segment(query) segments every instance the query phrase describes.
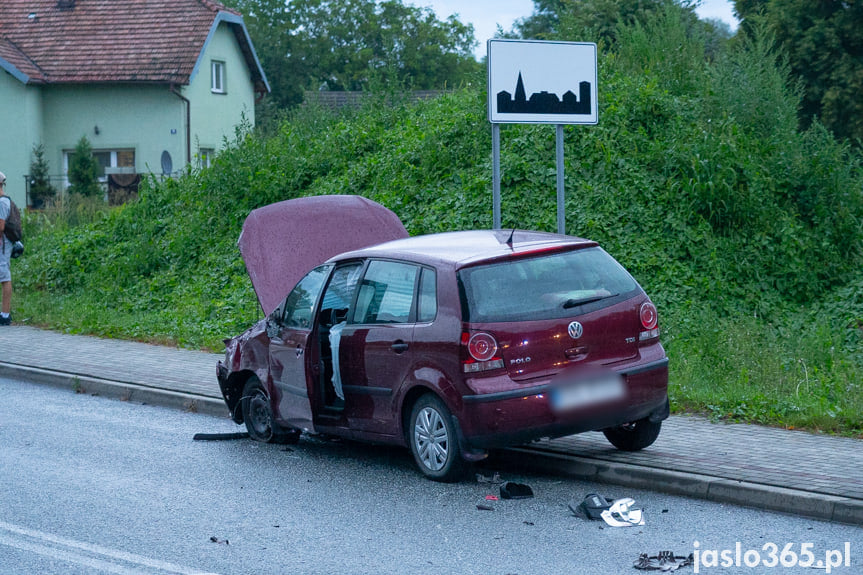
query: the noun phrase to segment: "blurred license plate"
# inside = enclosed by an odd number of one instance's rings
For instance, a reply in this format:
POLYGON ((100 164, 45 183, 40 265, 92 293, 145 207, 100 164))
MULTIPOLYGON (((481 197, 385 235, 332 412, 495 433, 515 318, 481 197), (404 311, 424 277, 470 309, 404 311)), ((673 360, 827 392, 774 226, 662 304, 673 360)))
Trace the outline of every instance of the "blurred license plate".
POLYGON ((607 403, 623 398, 625 394, 625 386, 621 376, 614 373, 605 375, 564 385, 553 390, 550 397, 552 407, 557 410, 563 410, 607 403))

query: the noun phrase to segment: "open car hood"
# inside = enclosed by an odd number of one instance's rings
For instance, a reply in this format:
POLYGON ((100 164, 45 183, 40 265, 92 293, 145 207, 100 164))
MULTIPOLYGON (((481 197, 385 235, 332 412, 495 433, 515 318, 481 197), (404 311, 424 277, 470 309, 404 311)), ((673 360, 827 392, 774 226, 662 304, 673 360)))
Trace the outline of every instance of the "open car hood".
POLYGON ((269 315, 304 275, 314 268, 336 255, 392 240, 409 237, 407 231, 395 213, 376 203, 360 196, 328 195, 301 198, 279 202, 253 210, 245 220, 238 245, 264 314, 269 315))

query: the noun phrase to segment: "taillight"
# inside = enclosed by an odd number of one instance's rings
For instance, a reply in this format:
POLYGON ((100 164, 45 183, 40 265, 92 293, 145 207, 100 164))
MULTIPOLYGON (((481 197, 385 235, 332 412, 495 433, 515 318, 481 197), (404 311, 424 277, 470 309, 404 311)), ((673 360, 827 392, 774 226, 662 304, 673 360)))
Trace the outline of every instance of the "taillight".
POLYGON ((497 355, 498 347, 496 340, 492 335, 484 332, 479 332, 471 334, 464 332, 462 335, 462 344, 467 347, 468 356, 463 362, 463 368, 465 373, 472 373, 495 369, 504 368, 503 359, 497 355))
POLYGON ((494 337, 487 333, 481 332, 472 335, 468 342, 468 350, 470 355, 477 361, 488 361, 494 358, 498 348, 494 337))
POLYGON ((645 329, 650 330, 656 327, 658 317, 656 307, 650 302, 644 302, 640 309, 640 317, 642 325, 645 329))
POLYGON ((657 338, 659 337, 660 330, 657 326, 658 320, 658 316, 656 308, 651 302, 644 302, 640 308, 639 314, 642 325, 646 330, 639 333, 639 341, 644 341, 657 338))

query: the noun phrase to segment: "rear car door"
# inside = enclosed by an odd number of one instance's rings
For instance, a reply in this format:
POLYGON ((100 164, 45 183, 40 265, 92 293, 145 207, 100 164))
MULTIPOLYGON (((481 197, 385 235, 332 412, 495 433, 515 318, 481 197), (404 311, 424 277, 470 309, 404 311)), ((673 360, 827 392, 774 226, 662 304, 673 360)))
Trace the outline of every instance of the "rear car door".
POLYGON ((345 411, 351 428, 362 431, 390 435, 397 433, 399 428, 393 403, 394 392, 408 377, 414 361, 413 334, 416 313, 414 303, 420 267, 411 263, 381 260, 371 260, 358 287, 354 308, 341 335, 341 370, 346 398, 345 411))
POLYGON ((311 368, 317 364, 309 352, 317 348, 310 346, 315 320, 315 311, 324 285, 334 266, 327 264, 314 269, 299 281, 283 303, 275 325, 270 335, 269 358, 270 371, 274 387, 273 408, 276 420, 281 424, 308 430, 314 429, 309 389, 314 380, 311 368))

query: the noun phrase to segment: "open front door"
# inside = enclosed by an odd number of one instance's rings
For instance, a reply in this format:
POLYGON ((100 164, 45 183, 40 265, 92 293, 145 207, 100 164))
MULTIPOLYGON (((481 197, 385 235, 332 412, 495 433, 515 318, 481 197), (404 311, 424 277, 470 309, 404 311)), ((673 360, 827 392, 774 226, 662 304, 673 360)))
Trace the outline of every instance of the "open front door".
POLYGON ((280 337, 270 338, 270 362, 275 390, 275 399, 274 411, 278 423, 283 426, 287 425, 309 431, 314 431, 312 413, 307 380, 306 357, 310 332, 292 329, 283 329, 280 337))
POLYGON ((315 323, 315 313, 322 289, 333 265, 323 265, 309 272, 294 288, 283 303, 273 314, 270 330, 270 369, 274 388, 273 407, 274 416, 278 424, 310 431, 314 430, 310 391, 313 387, 315 363, 312 357, 311 337, 315 323))

